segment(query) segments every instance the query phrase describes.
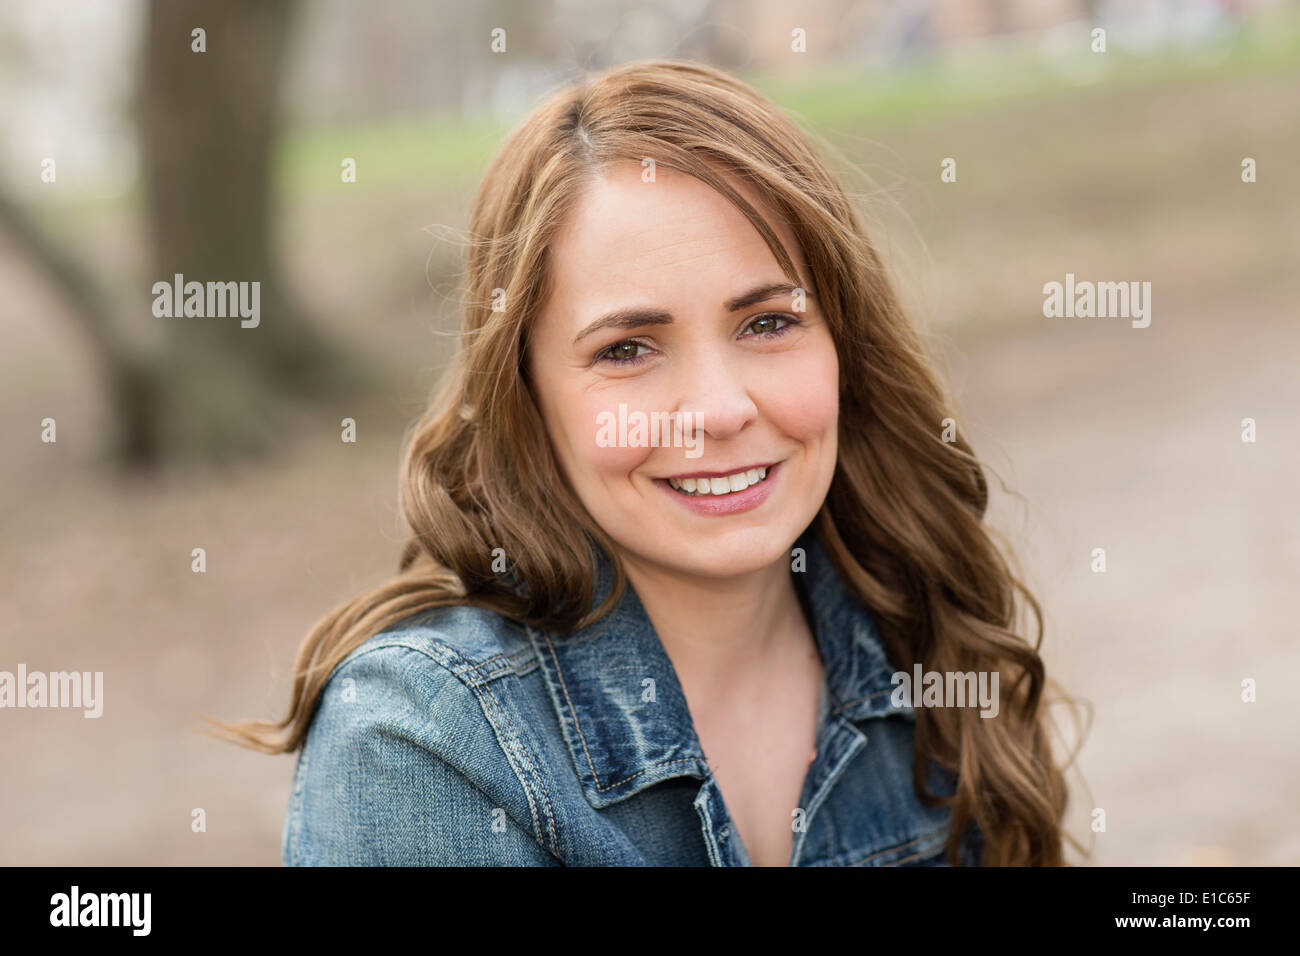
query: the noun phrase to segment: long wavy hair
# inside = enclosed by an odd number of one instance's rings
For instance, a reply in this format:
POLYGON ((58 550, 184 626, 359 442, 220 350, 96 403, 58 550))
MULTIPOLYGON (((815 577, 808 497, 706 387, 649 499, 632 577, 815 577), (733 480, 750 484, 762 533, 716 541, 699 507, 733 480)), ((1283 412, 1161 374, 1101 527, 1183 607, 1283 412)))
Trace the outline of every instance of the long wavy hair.
POLYGON ((525 358, 531 328, 548 291, 547 248, 585 182, 602 163, 646 158, 694 176, 724 195, 749 219, 795 286, 803 282, 773 229, 727 179, 742 176, 790 224, 803 252, 841 362, 838 461, 830 489, 814 523, 846 586, 875 616, 891 663, 900 670, 997 671, 1003 680, 999 718, 982 720, 975 708, 917 708, 912 784, 925 805, 951 807, 948 861, 957 863, 960 841, 973 820, 984 836, 983 865, 1063 863, 1064 814, 1068 787, 1051 751, 1039 603, 1009 568, 984 520, 989 494, 983 468, 961 431, 942 437, 943 420, 960 418, 850 200, 804 131, 756 90, 715 67, 663 59, 614 67, 549 96, 510 134, 487 169, 474 201, 469 231, 462 333, 452 367, 408 440, 399 497, 411 532, 394 579, 335 608, 313 627, 298 651, 288 714, 281 720, 232 723, 206 718, 224 738, 267 753, 293 752, 303 744, 319 694, 336 665, 369 637, 418 612, 446 605, 472 604, 544 630, 566 633, 606 615, 620 598, 627 579, 612 542, 590 517, 561 474, 527 376, 525 358), (616 569, 613 592, 595 610, 595 544, 616 569), (925 788, 932 761, 956 773, 956 793, 938 796, 925 788), (1033 645, 1019 633, 1018 591, 1032 609, 1038 633, 1033 645), (510 575, 491 567, 496 547, 511 558, 510 575))

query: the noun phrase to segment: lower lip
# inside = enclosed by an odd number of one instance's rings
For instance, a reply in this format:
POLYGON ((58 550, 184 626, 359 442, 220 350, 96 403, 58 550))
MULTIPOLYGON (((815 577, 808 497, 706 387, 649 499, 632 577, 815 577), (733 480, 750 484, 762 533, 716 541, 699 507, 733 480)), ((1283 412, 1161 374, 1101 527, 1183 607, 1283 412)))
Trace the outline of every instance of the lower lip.
POLYGON ((673 489, 666 479, 654 479, 655 483, 660 486, 676 501, 698 514, 705 516, 720 516, 741 513, 757 508, 770 495, 780 464, 769 466, 764 480, 741 491, 724 495, 688 496, 680 493, 673 489))

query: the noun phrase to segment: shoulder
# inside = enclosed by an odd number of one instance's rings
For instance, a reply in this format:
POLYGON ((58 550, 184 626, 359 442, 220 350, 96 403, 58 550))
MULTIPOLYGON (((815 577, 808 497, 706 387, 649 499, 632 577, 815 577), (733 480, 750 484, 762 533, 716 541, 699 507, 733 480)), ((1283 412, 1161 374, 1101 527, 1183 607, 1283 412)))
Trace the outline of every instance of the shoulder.
POLYGON ((545 863, 554 846, 554 830, 539 812, 528 761, 519 759, 517 733, 496 679, 516 670, 533 652, 526 634, 499 615, 479 608, 456 606, 419 613, 367 639, 336 666, 320 692, 298 762, 283 837, 283 855, 287 864, 336 863, 447 865, 545 863))
POLYGON ((409 616, 367 639, 344 658, 331 677, 365 657, 378 654, 382 659, 411 658, 407 652, 422 656, 459 679, 472 683, 485 677, 489 679, 503 668, 519 665, 535 653, 528 635, 522 626, 489 609, 466 605, 453 605, 426 610, 409 616))
POLYGON ((467 606, 447 606, 417 613, 375 634, 345 656, 332 671, 319 696, 311 730, 319 735, 380 728, 390 733, 400 732, 468 771, 475 769, 464 762, 470 755, 483 757, 482 751, 471 752, 459 744, 491 729, 498 716, 493 711, 499 696, 489 685, 507 674, 517 672, 536 656, 532 643, 523 629, 491 610, 467 606))

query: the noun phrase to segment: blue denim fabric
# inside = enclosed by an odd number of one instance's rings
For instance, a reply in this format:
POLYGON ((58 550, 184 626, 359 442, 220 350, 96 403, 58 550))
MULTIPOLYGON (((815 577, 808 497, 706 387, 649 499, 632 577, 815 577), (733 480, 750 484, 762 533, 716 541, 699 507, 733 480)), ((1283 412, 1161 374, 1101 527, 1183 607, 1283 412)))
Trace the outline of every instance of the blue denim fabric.
MULTIPOLYGON (((564 636, 539 632, 475 607, 449 607, 419 613, 364 642, 337 667, 324 688, 297 763, 281 846, 285 865, 752 865, 703 754, 677 675, 630 583, 617 609, 596 624, 564 636)), ((912 788, 914 711, 891 705, 892 673, 870 613, 848 594, 811 528, 795 544, 806 552, 807 569, 793 574, 811 615, 826 674, 816 754, 804 781, 791 864, 801 866, 943 865, 948 809, 922 806, 912 788)), ((962 864, 977 865, 981 834, 971 827, 963 843, 962 864)), ((936 767, 931 776, 931 792, 952 793, 952 776, 936 767)), ((608 593, 614 576, 602 555, 596 601, 608 593)))

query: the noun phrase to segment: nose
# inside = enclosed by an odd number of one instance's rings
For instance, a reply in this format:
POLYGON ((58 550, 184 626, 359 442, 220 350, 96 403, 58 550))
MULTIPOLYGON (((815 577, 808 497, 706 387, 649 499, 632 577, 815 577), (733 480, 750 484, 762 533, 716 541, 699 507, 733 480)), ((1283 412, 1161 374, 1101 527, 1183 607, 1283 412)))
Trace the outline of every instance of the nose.
POLYGON ((751 383, 745 378, 739 365, 727 361, 714 352, 699 356, 681 369, 682 379, 677 393, 682 397, 677 406, 677 412, 690 413, 688 419, 699 433, 718 441, 733 438, 758 417, 757 406, 751 394, 751 383))

